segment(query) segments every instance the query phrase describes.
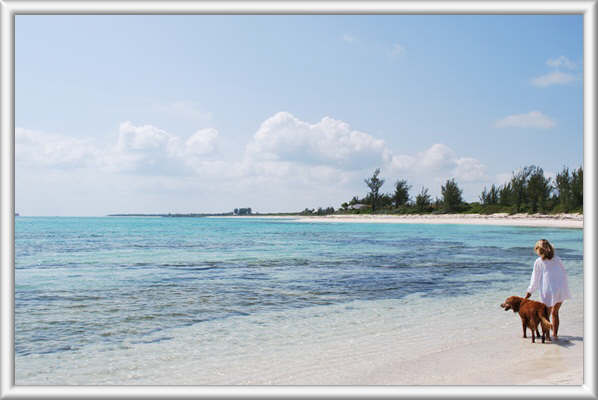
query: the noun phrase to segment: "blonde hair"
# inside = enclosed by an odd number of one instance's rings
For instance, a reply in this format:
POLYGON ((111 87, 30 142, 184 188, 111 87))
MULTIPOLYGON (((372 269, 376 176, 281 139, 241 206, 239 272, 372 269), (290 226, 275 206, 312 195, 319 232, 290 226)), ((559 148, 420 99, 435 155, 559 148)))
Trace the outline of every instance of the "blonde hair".
POLYGON ((555 253, 554 248, 551 243, 547 240, 546 239, 542 239, 538 241, 537 241, 535 245, 534 250, 539 254, 542 259, 547 259, 549 260, 553 258, 555 253))

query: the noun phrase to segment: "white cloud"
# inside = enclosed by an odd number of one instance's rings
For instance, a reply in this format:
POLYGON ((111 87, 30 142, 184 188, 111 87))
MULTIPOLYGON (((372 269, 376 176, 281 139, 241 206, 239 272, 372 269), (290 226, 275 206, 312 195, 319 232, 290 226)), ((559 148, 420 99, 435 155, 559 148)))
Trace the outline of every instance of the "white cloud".
POLYGON ((188 173, 190 169, 198 168, 208 155, 216 150, 216 142, 218 138, 218 131, 214 129, 205 129, 199 130, 185 141, 179 137, 157 127, 150 125, 135 126, 130 121, 120 123, 118 143, 113 150, 106 153, 104 160, 110 170, 144 173, 165 173, 169 174, 188 173))
POLYGON ((170 153, 174 152, 177 140, 176 137, 161 129, 150 125, 135 126, 131 122, 127 121, 120 124, 119 131, 119 136, 117 145, 117 149, 124 152, 129 151, 149 152, 156 151, 160 153, 165 149, 170 153))
POLYGON ((428 169, 444 169, 452 166, 456 159, 456 153, 450 148, 443 144, 435 144, 418 155, 418 167, 422 167, 428 169))
POLYGON ((22 165, 46 167, 66 168, 83 167, 93 165, 97 159, 99 152, 95 146, 88 140, 77 139, 63 135, 53 134, 17 127, 15 131, 15 140, 16 162, 22 165))
POLYGON ((259 129, 247 146, 247 155, 254 159, 264 160, 300 162, 304 164, 321 165, 327 165, 351 169, 369 168, 381 164, 388 156, 385 142, 370 135, 353 129, 345 122, 326 117, 314 125, 300 120, 288 112, 279 112, 262 123, 259 129))
POLYGON ((554 127, 556 124, 554 120, 539 111, 532 111, 526 114, 520 114, 510 115, 501 119, 496 122, 495 126, 499 128, 506 128, 510 127, 523 128, 527 128, 548 129, 554 127))
POLYGON ((541 87, 546 87, 554 85, 565 85, 577 80, 577 76, 571 73, 563 72, 558 69, 562 67, 566 69, 572 70, 576 68, 576 64, 564 56, 546 60, 546 64, 554 70, 543 75, 534 78, 530 81, 534 86, 541 87))
POLYGON ((92 167, 110 172, 123 172, 156 175, 188 174, 197 169, 210 168, 206 163, 213 162, 211 155, 215 152, 219 134, 214 128, 199 130, 186 140, 152 125, 137 125, 127 121, 120 124, 118 138, 114 145, 106 148, 98 147, 91 142, 70 137, 25 129, 18 127, 15 132, 16 162, 24 166, 35 167, 71 169, 92 167))
POLYGON ((554 71, 538 77, 532 79, 532 84, 538 87, 546 87, 554 85, 564 85, 572 82, 576 80, 576 78, 573 74, 560 72, 561 71, 554 71))
MULTIPOLYGON (((288 113, 282 112, 264 121, 246 148, 246 157, 240 170, 245 174, 240 181, 244 188, 259 187, 261 191, 271 191, 273 187, 278 187, 280 191, 292 191, 298 198, 302 196, 295 185, 308 192, 320 194, 325 187, 330 193, 329 197, 333 198, 333 189, 340 193, 349 193, 343 201, 356 194, 360 196, 365 194, 363 179, 379 166, 387 182, 383 190, 389 190, 395 179, 408 179, 411 184, 418 187, 422 185, 431 189, 432 195, 439 195, 440 184, 454 177, 467 193, 477 193, 478 187, 487 178, 485 165, 475 158, 459 156, 451 147, 438 143, 420 152, 412 154, 393 153, 385 142, 369 134, 353 130, 348 123, 327 117, 314 124, 303 121, 288 113)), ((305 202, 309 207, 318 205, 305 202)))
POLYGON ((120 124, 117 144, 114 148, 105 152, 103 160, 105 167, 112 171, 146 174, 172 174, 182 166, 177 161, 180 149, 179 138, 157 127, 150 125, 135 126, 128 121, 120 124))
POLYGON ((280 112, 265 120, 246 145, 245 153, 228 162, 218 150, 219 132, 211 128, 198 130, 188 138, 181 137, 153 125, 137 125, 129 121, 121 123, 113 145, 103 148, 75 139, 38 133, 32 139, 25 130, 19 128, 17 162, 42 163, 44 167, 62 166, 64 182, 68 182, 68 175, 86 176, 91 180, 102 180, 102 185, 127 194, 126 198, 105 203, 106 212, 151 210, 159 213, 165 201, 173 210, 202 211, 220 211, 241 206, 249 206, 265 211, 288 211, 307 207, 336 206, 356 195, 363 196, 367 192, 362 180, 379 167, 387 182, 383 190, 390 190, 395 179, 407 179, 413 187, 427 186, 435 196, 446 179, 455 178, 464 190, 475 193, 479 182, 485 179, 485 166, 475 158, 461 156, 448 146, 438 143, 420 152, 408 154, 392 151, 382 139, 354 129, 346 122, 326 117, 315 123, 305 122, 286 112, 280 112), (47 156, 31 156, 39 153, 47 156))
POLYGON ((459 157, 454 150, 443 144, 438 143, 431 146, 427 149, 414 155, 393 155, 390 163, 388 164, 389 172, 396 174, 403 174, 407 176, 411 176, 429 185, 432 182, 442 182, 449 178, 454 178, 459 181, 468 182, 475 182, 486 178, 486 166, 476 159, 468 157, 459 157))
POLYGON ((560 57, 553 59, 551 59, 547 60, 546 64, 551 67, 557 68, 562 67, 564 67, 568 69, 574 69, 576 68, 576 64, 564 56, 560 56, 560 57))

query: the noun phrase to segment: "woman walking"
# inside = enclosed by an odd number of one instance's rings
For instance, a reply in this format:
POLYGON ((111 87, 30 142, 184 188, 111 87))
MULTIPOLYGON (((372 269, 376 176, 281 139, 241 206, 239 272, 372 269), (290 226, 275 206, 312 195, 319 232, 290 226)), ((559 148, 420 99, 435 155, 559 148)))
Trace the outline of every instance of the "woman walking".
POLYGON ((571 295, 568 286, 567 274, 560 258, 555 255, 554 247, 547 239, 541 239, 535 245, 534 250, 539 257, 535 261, 530 283, 525 298, 529 298, 536 290, 539 290, 540 296, 540 300, 548 307, 552 318, 553 330, 553 338, 558 339, 559 317, 559 310, 564 300, 571 298, 571 295))

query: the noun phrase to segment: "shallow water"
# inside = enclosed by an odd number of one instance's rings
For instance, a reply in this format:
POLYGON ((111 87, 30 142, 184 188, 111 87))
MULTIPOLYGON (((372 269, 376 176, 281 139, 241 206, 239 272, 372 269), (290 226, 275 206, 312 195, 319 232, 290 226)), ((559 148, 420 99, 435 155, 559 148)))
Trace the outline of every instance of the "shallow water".
MULTIPOLYGON (((161 218, 44 218, 20 217, 16 219, 15 345, 17 381, 34 383, 149 383, 168 376, 168 370, 194 368, 185 383, 220 382, 218 372, 224 363, 238 365, 239 382, 232 378, 225 382, 244 383, 252 374, 252 367, 273 368, 291 352, 306 367, 319 355, 313 346, 320 342, 334 350, 332 343, 371 340, 376 344, 400 328, 404 347, 427 344, 430 311, 453 304, 442 313, 465 317, 479 303, 493 312, 506 295, 524 293, 535 257, 531 249, 538 238, 546 238, 554 243, 567 268, 572 289, 579 298, 583 293, 582 230, 463 225, 308 223, 277 219, 161 218)), ((377 357, 384 357, 384 347, 371 346, 377 357)))

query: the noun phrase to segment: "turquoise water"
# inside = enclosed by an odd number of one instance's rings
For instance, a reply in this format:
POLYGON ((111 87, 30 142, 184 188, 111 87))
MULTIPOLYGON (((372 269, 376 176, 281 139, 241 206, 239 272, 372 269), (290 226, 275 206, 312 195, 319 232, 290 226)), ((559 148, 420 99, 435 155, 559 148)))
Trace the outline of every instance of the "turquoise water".
POLYGON ((571 281, 583 280, 582 230, 463 225, 376 224, 350 223, 305 223, 282 219, 154 218, 105 217, 101 218, 62 218, 18 217, 16 221, 15 345, 17 357, 83 351, 87 348, 118 348, 119 344, 154 343, 178 340, 172 329, 242 317, 259 317, 313 307, 332 307, 357 301, 376 301, 417 296, 439 300, 467 296, 481 296, 527 285, 535 257, 532 251, 536 239, 546 238, 554 243, 567 268, 571 281))

